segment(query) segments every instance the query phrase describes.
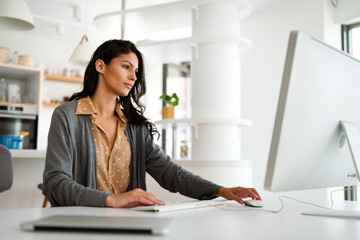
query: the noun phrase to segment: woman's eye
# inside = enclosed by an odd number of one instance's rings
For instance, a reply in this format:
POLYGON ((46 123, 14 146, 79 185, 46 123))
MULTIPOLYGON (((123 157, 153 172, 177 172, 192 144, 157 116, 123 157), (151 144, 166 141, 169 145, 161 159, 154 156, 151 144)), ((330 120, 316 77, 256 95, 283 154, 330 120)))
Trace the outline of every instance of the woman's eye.
POLYGON ((124 65, 122 66, 126 69, 127 69, 131 68, 127 65, 124 65))

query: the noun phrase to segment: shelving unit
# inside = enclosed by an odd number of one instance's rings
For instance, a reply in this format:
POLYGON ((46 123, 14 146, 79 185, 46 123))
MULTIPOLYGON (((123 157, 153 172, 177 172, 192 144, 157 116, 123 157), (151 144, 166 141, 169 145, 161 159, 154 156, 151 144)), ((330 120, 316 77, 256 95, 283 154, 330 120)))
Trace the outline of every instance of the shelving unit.
MULTIPOLYGON (((83 82, 83 78, 81 77, 70 77, 62 75, 56 75, 48 74, 44 74, 44 80, 48 81, 52 81, 68 83, 78 84, 82 84, 83 82)), ((42 103, 43 107, 50 108, 55 108, 61 104, 61 102, 53 102, 43 101, 42 103)))
POLYGON ((0 78, 6 78, 7 84, 11 83, 15 83, 20 85, 20 87, 22 94, 26 94, 31 91, 34 97, 31 102, 16 102, 6 101, 1 103, 5 104, 18 105, 23 105, 37 107, 39 103, 39 93, 41 74, 41 69, 37 68, 22 66, 11 64, 0 64, 0 78))
POLYGON ((194 128, 194 135, 195 139, 199 138, 198 127, 200 125, 217 125, 221 124, 230 125, 235 125, 239 127, 239 128, 252 126, 252 122, 250 120, 244 119, 161 119, 163 120, 158 120, 154 122, 155 124, 159 126, 163 129, 170 128, 172 129, 172 159, 176 159, 176 151, 177 135, 176 130, 177 132, 177 128, 182 127, 190 126, 194 128))
POLYGON ((42 69, 40 68, 29 67, 11 64, 0 64, 0 78, 4 78, 7 86, 7 101, 0 102, 1 108, 1 112, 0 135, 9 136, 15 136, 21 132, 19 131, 26 131, 30 134, 23 141, 23 149, 15 150, 11 150, 13 158, 16 158, 29 155, 29 153, 34 154, 38 153, 37 149, 39 122, 38 123, 39 114, 40 92, 40 88, 42 76, 42 69), (10 85, 17 86, 16 91, 10 91, 10 85), (16 94, 16 100, 12 96, 16 94))
POLYGON ((4 101, 0 101, 0 104, 5 104, 18 105, 22 105, 33 106, 35 107, 39 104, 35 103, 19 102, 12 102, 4 101))
POLYGON ((14 73, 10 75, 22 76, 29 75, 25 73, 23 74, 18 73, 20 72, 14 72, 13 70, 25 72, 31 72, 36 73, 40 72, 40 69, 38 68, 24 66, 12 64, 6 64, 0 63, 0 68, 2 68, 2 71, 7 71, 4 69, 8 69, 8 72, 12 72, 14 73))

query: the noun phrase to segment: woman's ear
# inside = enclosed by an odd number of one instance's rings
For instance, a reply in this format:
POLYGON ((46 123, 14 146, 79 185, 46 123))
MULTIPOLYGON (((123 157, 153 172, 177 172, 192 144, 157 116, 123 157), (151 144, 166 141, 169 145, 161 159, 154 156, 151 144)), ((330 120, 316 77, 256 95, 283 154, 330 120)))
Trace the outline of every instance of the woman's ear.
POLYGON ((104 64, 103 60, 99 59, 97 59, 95 63, 95 67, 96 69, 99 73, 103 73, 105 68, 105 62, 104 64))

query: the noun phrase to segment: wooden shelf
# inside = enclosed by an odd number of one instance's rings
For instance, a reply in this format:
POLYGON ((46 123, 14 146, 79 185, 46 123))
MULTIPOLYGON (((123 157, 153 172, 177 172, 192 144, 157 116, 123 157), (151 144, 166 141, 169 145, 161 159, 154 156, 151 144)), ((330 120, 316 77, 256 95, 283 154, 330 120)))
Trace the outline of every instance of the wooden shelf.
POLYGON ((28 149, 10 149, 11 154, 13 159, 45 159, 46 151, 42 150, 28 149))
POLYGON ((14 114, 20 113, 24 111, 30 114, 37 115, 39 111, 38 106, 39 108, 40 101, 39 103, 40 82, 42 74, 42 70, 39 68, 28 67, 11 64, 0 64, 0 78, 5 78, 6 83, 10 85, 14 83, 19 85, 20 88, 25 101, 17 102, 9 101, 11 99, 7 99, 8 101, 1 101, 0 104, 3 105, 7 105, 8 110, 14 114))
POLYGON ((68 82, 73 83, 83 83, 83 78, 79 77, 69 77, 62 75, 56 75, 44 74, 44 76, 45 80, 54 81, 68 82))
POLYGON ((35 106, 35 107, 39 105, 35 103, 21 102, 12 102, 4 101, 0 101, 0 104, 5 104, 10 105, 8 104, 13 105, 22 105, 35 106))
POLYGON ((41 71, 40 68, 24 66, 15 64, 8 64, 0 63, 0 68, 12 70, 27 72, 34 73, 39 73, 41 71))
POLYGON ((43 101, 45 102, 42 102, 42 105, 45 107, 51 108, 55 108, 61 104, 62 103, 47 102, 43 101))

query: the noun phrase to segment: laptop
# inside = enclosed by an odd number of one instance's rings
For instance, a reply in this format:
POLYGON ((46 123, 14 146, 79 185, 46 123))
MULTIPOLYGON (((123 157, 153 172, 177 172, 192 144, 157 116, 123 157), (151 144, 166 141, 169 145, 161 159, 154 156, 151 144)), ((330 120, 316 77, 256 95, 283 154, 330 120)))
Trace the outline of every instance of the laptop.
POLYGON ((143 217, 97 216, 67 215, 55 215, 28 222, 22 223, 20 227, 22 230, 29 231, 71 231, 94 232, 107 232, 130 233, 154 234, 157 235, 165 235, 169 233, 169 228, 172 221, 172 218, 148 217, 143 217))

